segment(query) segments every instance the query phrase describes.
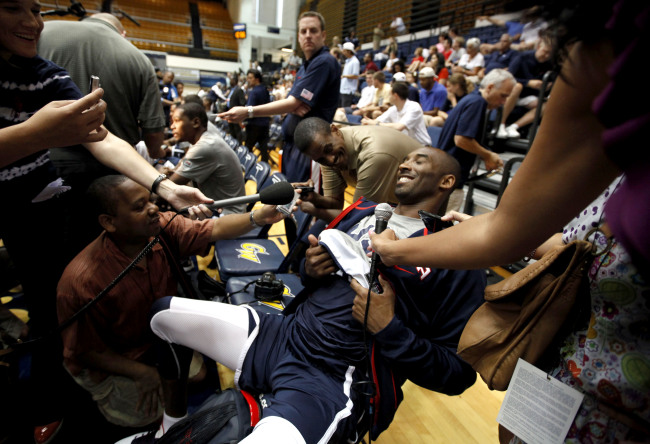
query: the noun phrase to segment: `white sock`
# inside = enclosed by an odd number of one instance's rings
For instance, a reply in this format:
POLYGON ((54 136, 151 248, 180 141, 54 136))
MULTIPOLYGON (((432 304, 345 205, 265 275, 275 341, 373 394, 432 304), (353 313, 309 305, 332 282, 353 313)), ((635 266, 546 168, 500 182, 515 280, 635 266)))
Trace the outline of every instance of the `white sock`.
POLYGON ((163 415, 162 425, 162 429, 163 433, 165 433, 175 424, 188 416, 187 413, 183 416, 178 418, 169 416, 165 411, 163 415))
POLYGON ((508 127, 516 130, 520 127, 515 123, 512 124, 508 127))

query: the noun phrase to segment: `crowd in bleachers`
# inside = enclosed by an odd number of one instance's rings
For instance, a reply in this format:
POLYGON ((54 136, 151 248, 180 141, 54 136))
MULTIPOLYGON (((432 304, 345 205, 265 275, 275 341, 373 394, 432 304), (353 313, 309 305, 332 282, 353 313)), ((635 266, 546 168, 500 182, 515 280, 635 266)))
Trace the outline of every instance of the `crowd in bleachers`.
MULTIPOLYGON (((647 111, 633 107, 622 116, 610 110, 621 102, 610 92, 629 93, 634 71, 611 72, 622 66, 638 67, 637 33, 614 34, 576 44, 560 76, 553 78, 553 49, 567 34, 558 31, 556 17, 532 7, 513 22, 479 16, 492 25, 461 36, 451 27, 440 35, 399 43, 395 37, 407 33, 409 16, 376 26, 369 42, 362 42, 353 29, 327 46, 324 19, 317 11, 305 11, 298 19, 299 47, 277 70, 265 71, 257 61, 193 95, 171 70, 156 70, 124 36, 157 40, 154 25, 145 38, 106 12, 79 23, 42 23, 38 1, 19 0, 0 9, 0 79, 0 190, 9 213, 0 222, 0 232, 25 293, 32 331, 18 331, 14 343, 55 332, 57 338, 29 351, 31 361, 11 362, 32 375, 10 375, 5 379, 21 383, 6 390, 39 444, 73 440, 99 429, 90 442, 108 442, 132 434, 122 442, 154 442, 170 431, 186 437, 206 426, 188 408, 187 391, 214 399, 214 359, 236 371, 235 382, 262 417, 245 442, 275 438, 287 443, 358 442, 367 432, 373 440, 389 426, 402 399, 401 385, 408 380, 440 393, 457 396, 474 383, 477 373, 455 353, 462 328, 481 302, 487 278, 482 268, 514 261, 525 254, 539 260, 552 244, 568 243, 598 228, 589 241, 606 249, 595 258, 590 276, 591 320, 570 333, 547 373, 586 396, 566 439, 601 443, 647 440, 650 415, 647 336, 649 248, 643 225, 648 218, 648 156, 633 152, 647 126, 647 111), (526 159, 495 210, 475 217, 460 212, 467 186, 503 168, 507 160, 494 150, 525 134, 526 159), (223 289, 214 299, 196 293, 197 263, 186 258, 204 255, 211 246, 223 289), (274 253, 268 230, 283 221, 290 254, 274 253), (379 233, 380 203, 389 202, 388 231, 379 233), (50 262, 35 279, 33 254, 38 250, 50 262), (88 71, 105 80, 100 89, 86 89, 88 71), (367 254, 369 244, 381 258, 379 279, 367 254), (89 310, 60 332, 55 326, 85 309, 89 310), (61 433, 66 415, 78 416, 71 430, 61 433), (440 232, 437 215, 458 225, 440 232), (274 274, 252 277, 261 271, 288 273, 282 282, 274 274), (240 198, 257 194, 263 205, 240 198)), ((603 8, 591 12, 600 32, 607 26, 620 33, 632 24, 647 39, 647 7, 621 0, 615 13, 603 8)), ((199 1, 205 49, 219 51, 231 44, 222 42, 224 22, 208 17, 220 6, 199 1)), ((178 23, 161 26, 168 43, 192 44, 189 27, 178 23)), ((125 12, 148 15, 137 1, 122 1, 125 12)), ((0 439, 25 440, 25 430, 3 431, 0 439)), ((185 18, 185 10, 176 4, 171 12, 185 18)))

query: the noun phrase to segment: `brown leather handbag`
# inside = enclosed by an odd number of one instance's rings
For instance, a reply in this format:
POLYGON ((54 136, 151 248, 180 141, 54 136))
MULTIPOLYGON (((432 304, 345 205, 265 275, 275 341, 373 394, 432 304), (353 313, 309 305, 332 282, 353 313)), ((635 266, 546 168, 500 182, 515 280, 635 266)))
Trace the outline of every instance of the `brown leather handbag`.
POLYGON ((554 247, 539 260, 504 280, 485 288, 485 302, 470 318, 459 340, 458 354, 477 371, 490 389, 506 391, 519 357, 534 365, 547 364, 549 356, 556 361, 558 354, 557 348, 568 333, 578 327, 578 323, 588 320, 590 298, 587 276, 588 269, 593 259, 592 244, 585 241, 575 241, 565 245, 554 247))

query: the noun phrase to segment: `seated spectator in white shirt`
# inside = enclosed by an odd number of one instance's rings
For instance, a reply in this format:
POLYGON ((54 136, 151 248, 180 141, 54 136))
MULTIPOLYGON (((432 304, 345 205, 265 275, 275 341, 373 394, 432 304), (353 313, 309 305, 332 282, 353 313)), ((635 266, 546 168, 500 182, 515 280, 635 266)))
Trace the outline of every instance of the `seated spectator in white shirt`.
POLYGON ((352 114, 356 110, 371 105, 374 99, 377 88, 374 86, 373 77, 375 71, 370 70, 365 73, 365 77, 367 86, 362 89, 360 98, 356 104, 352 104, 350 107, 338 108, 346 114, 352 114))
POLYGON ((466 47, 467 53, 461 57, 457 66, 451 69, 455 73, 461 73, 469 77, 478 76, 478 73, 485 63, 483 54, 481 54, 479 50, 480 46, 480 40, 477 38, 470 38, 467 42, 466 47))
POLYGON ((374 125, 387 126, 403 132, 424 145, 431 145, 431 139, 426 129, 423 111, 418 103, 408 100, 408 85, 403 82, 395 82, 392 87, 391 101, 394 105, 376 119, 362 118, 362 125, 374 125))

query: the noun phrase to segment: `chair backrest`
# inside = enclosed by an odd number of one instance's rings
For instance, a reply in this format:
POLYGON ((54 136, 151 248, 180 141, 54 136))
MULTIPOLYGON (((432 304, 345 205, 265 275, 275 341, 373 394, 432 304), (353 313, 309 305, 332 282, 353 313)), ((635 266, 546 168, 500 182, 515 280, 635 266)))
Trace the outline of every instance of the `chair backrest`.
POLYGON ((234 150, 238 157, 240 161, 241 163, 245 157, 249 152, 246 148, 242 146, 238 146, 234 150))
POLYGON ((255 165, 257 161, 257 157, 252 153, 248 152, 244 155, 244 159, 240 158, 241 166, 242 164, 242 169, 244 173, 245 178, 255 165))
POLYGON ((259 161, 254 164, 254 165, 246 175, 245 177, 245 181, 254 181, 257 185, 257 190, 259 190, 268 177, 271 170, 270 166, 267 162, 259 161))
POLYGON ((439 127, 429 126, 426 128, 432 142, 431 145, 434 147, 438 147, 439 138, 443 127, 439 127))

